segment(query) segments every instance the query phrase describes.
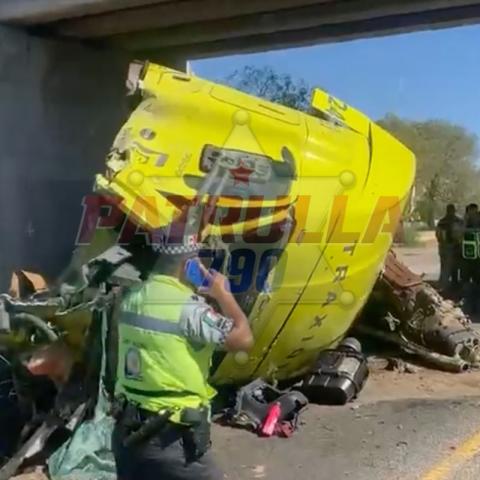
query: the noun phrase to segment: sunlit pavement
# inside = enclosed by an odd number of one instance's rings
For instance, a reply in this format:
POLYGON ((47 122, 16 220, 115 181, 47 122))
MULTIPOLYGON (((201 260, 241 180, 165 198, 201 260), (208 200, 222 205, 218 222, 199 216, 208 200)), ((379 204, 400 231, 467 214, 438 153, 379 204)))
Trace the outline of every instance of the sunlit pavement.
POLYGON ((445 400, 394 400, 357 406, 337 407, 324 407, 312 406, 303 416, 304 424, 296 435, 289 439, 261 439, 248 432, 216 427, 214 437, 216 455, 225 470, 227 479, 288 479, 317 480, 321 479, 390 480, 461 480, 478 479, 480 475, 480 398, 445 400))

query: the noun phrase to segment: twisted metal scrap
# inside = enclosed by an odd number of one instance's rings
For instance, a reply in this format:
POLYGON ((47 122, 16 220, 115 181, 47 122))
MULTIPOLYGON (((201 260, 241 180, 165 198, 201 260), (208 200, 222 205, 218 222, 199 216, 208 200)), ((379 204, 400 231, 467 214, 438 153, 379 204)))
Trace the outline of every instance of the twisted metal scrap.
POLYGON ((480 367, 480 335, 475 331, 469 318, 453 302, 446 300, 431 286, 425 282, 398 259, 394 253, 390 252, 387 258, 384 272, 375 287, 373 298, 382 304, 389 333, 364 324, 359 327, 363 332, 397 344, 405 351, 419 355, 429 362, 442 369, 453 371, 463 371, 471 367, 480 367))

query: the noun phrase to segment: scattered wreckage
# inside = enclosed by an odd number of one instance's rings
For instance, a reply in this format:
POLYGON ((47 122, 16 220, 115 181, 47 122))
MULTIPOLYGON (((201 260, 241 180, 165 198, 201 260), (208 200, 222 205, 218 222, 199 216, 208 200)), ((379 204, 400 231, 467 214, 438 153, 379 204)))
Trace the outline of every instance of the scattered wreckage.
POLYGON ((226 415, 231 423, 247 425, 270 436, 279 423, 293 421, 308 399, 340 405, 356 397, 368 375, 368 367, 357 340, 345 338, 352 327, 398 345, 444 368, 460 372, 478 363, 478 339, 467 318, 388 253, 402 211, 406 208, 415 173, 415 160, 411 152, 364 115, 319 89, 314 91, 311 114, 301 113, 162 66, 133 64, 127 84, 138 105, 118 135, 107 158, 107 172, 97 177, 95 195, 87 197, 78 237, 79 246, 65 275, 49 289, 34 275, 17 271, 11 293, 0 296, 0 343, 2 350, 2 425, 9 425, 8 441, 0 446, 4 460, 0 480, 5 480, 31 465, 47 463, 51 479, 63 479, 79 471, 82 479, 103 480, 116 478, 108 443, 112 424, 109 405, 113 395, 117 360, 116 312, 123 288, 128 288, 148 274, 143 251, 155 251, 156 233, 168 231, 169 225, 181 219, 189 236, 195 234, 205 246, 202 258, 206 264, 225 273, 232 280, 232 290, 250 320, 257 343, 251 353, 219 355, 212 366, 212 382, 218 386, 242 386, 226 415), (392 173, 391 160, 397 165, 392 173))
MULTIPOLYGON (((101 451, 108 448, 110 431, 113 424, 108 405, 113 393, 116 352, 111 346, 115 339, 115 307, 119 297, 118 288, 140 281, 137 269, 124 262, 131 256, 122 249, 114 247, 88 264, 88 287, 76 292, 68 289, 55 297, 47 290, 25 293, 36 289, 26 273, 20 271, 14 276, 25 296, 21 298, 5 295, 1 297, 3 330, 12 332, 16 347, 1 357, 5 367, 2 378, 3 406, 1 420, 8 428, 9 435, 0 444, 6 462, 0 470, 0 479, 8 479, 23 466, 45 462, 61 472, 67 457, 66 472, 84 467, 78 456, 73 463, 68 453, 69 442, 48 460, 52 453, 51 444, 57 447, 68 437, 74 438, 80 431, 83 442, 100 429, 104 438, 91 444, 101 451), (73 332, 62 331, 56 321, 57 316, 65 329, 65 315, 73 315, 72 320, 76 325, 78 313, 94 313, 88 325, 89 334, 82 355, 67 347, 65 340, 73 332), (104 288, 107 277, 116 286, 108 291, 104 288), (49 374, 49 379, 29 375, 43 372, 49 374)), ((384 271, 376 283, 371 298, 353 330, 400 346, 405 352, 419 356, 419 360, 445 370, 460 372, 478 364, 480 339, 463 313, 451 303, 442 299, 434 289, 405 267, 392 252, 388 255, 384 271)), ((220 422, 251 429, 263 436, 277 435, 288 437, 295 431, 298 415, 308 402, 341 405, 354 399, 361 390, 368 376, 368 366, 358 341, 347 337, 338 347, 321 351, 307 374, 276 386, 260 378, 238 389, 230 407, 223 411, 220 422)), ((110 466, 101 476, 96 470, 89 478, 104 479, 115 478, 111 457, 110 466)), ((95 468, 105 468, 105 462, 96 461, 95 468)), ((90 457, 99 453, 89 452, 90 457)))
POLYGON ((450 300, 446 300, 430 285, 404 265, 396 256, 393 251, 387 255, 384 271, 374 287, 371 297, 356 326, 358 332, 396 345, 405 352, 418 357, 425 363, 445 371, 462 372, 474 367, 480 366, 480 336, 465 313, 450 300))

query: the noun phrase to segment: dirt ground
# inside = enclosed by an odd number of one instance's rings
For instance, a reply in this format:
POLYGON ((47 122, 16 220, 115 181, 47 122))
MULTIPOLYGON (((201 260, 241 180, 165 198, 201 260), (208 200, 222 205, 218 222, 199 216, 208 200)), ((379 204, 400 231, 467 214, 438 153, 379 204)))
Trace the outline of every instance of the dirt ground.
POLYGON ((458 396, 480 396, 480 371, 476 370, 460 374, 437 371, 417 366, 418 371, 414 373, 401 373, 393 371, 371 368, 371 373, 359 400, 362 403, 403 399, 439 399, 452 398, 458 396))

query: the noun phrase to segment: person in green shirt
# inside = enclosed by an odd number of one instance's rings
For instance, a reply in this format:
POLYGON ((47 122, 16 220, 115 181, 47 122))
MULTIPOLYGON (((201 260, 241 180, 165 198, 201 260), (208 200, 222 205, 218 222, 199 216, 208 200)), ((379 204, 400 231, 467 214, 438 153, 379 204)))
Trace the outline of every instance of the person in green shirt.
POLYGON ((480 217, 478 205, 475 203, 471 203, 466 208, 464 222, 463 241, 461 274, 463 303, 465 311, 469 314, 477 313, 478 307, 478 297, 480 289, 480 257, 479 253, 480 229, 480 217))

